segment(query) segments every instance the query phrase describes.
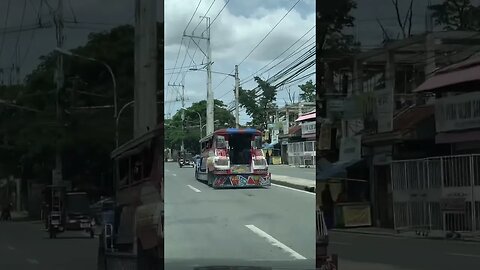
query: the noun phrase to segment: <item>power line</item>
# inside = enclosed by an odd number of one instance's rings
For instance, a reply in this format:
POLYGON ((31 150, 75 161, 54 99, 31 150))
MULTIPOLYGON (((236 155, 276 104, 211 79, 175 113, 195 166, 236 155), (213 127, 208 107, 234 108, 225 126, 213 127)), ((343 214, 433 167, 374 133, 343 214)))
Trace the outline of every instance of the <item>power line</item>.
POLYGON ((10 10, 11 0, 8 0, 7 9, 5 18, 4 23, 4 27, 3 25, 4 30, 2 34, 2 40, 0 44, 0 60, 3 50, 5 39, 6 29, 9 16, 10 12, 10 10))
POLYGON ((315 25, 311 28, 299 38, 292 44, 279 55, 272 60, 267 64, 261 68, 250 75, 245 78, 248 78, 256 74, 271 64, 280 57, 284 54, 294 46, 301 40, 310 32, 314 29, 315 29, 316 26, 315 25))
POLYGON ((209 7, 205 13, 204 16, 201 17, 201 19, 194 29, 192 31, 193 34, 194 32, 202 22, 208 13, 215 2, 215 0, 214 0, 209 7))
POLYGON ((238 65, 240 66, 253 52, 273 31, 293 9, 301 0, 298 0, 287 12, 275 25, 262 39, 249 53, 238 65))
POLYGON ((209 28, 211 28, 211 26, 219 16, 228 4, 230 1, 231 0, 227 0, 226 2, 220 11, 219 11, 210 24, 202 33, 202 35, 207 31, 208 31, 209 28))
POLYGON ((184 30, 184 33, 188 27, 189 26, 191 22, 194 17, 194 16, 196 13, 202 1, 203 0, 199 0, 199 2, 196 7, 193 14, 192 15, 184 30))
MULTIPOLYGON (((15 45, 15 52, 12 57, 12 62, 15 62, 16 67, 19 68, 18 65, 19 59, 18 61, 19 43, 21 35, 21 31, 23 30, 23 26, 25 15, 27 0, 24 0, 24 4, 23 5, 21 19, 20 26, 20 30, 18 33, 15 45)), ((17 74, 18 76, 18 73, 17 74)), ((18 78, 17 79, 18 81, 18 78)))
MULTIPOLYGON (((249 53, 238 65, 239 67, 253 52, 273 31, 283 20, 293 9, 301 0, 297 0, 297 1, 286 13, 274 26, 262 39, 249 53)), ((213 90, 217 89, 228 77, 228 75, 227 74, 224 78, 213 90)), ((228 73, 231 73, 235 70, 232 70, 232 71, 228 73)))

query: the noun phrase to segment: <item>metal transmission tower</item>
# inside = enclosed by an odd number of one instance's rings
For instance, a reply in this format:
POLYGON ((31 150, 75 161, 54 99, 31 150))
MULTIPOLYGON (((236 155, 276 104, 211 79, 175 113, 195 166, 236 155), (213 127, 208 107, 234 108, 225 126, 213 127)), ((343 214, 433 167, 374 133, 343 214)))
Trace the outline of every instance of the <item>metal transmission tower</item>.
POLYGON ((182 109, 181 119, 182 121, 182 136, 181 149, 182 154, 184 150, 184 141, 183 137, 185 128, 185 95, 184 84, 174 84, 168 83, 168 86, 177 87, 181 87, 182 89, 181 97, 182 109))
POLYGON ((206 69, 207 67, 207 97, 206 130, 206 136, 214 132, 214 97, 212 89, 211 68, 212 63, 211 54, 211 47, 210 43, 211 39, 210 24, 210 17, 201 16, 199 17, 206 20, 206 29, 200 36, 196 36, 193 32, 192 35, 188 35, 184 32, 183 36, 190 37, 203 54, 206 56, 207 60, 206 69), (206 47, 207 52, 205 53, 199 45, 194 39, 205 39, 207 42, 207 49, 206 47), (208 34, 205 38, 203 34, 205 32, 208 34))

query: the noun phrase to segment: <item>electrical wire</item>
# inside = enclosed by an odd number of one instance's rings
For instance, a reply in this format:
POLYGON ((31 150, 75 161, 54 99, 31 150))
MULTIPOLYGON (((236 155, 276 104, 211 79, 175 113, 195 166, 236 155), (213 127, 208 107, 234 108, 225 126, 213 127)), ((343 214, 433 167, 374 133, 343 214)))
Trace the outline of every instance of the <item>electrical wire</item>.
POLYGON ((222 8, 217 14, 214 18, 212 22, 210 24, 202 33, 202 36, 209 28, 210 30, 211 26, 219 16, 228 4, 230 1, 231 0, 227 0, 223 7, 222 8))
POLYGON ((2 34, 2 41, 0 43, 0 60, 1 58, 4 46, 5 40, 6 29, 9 16, 10 12, 10 10, 11 0, 8 0, 6 14, 4 22, 4 27, 3 25, 4 30, 2 34))

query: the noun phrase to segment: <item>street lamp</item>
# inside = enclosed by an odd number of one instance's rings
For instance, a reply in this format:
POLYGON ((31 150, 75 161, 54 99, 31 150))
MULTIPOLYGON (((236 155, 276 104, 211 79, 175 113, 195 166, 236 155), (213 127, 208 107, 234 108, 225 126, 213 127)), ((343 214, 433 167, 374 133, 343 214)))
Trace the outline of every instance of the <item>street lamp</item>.
POLYGON ((79 55, 63 49, 59 48, 55 48, 55 51, 69 56, 73 56, 76 57, 90 61, 99 63, 103 65, 108 71, 112 79, 113 86, 114 104, 114 117, 116 120, 117 116, 117 96, 116 81, 115 76, 111 68, 106 62, 89 57, 79 55))
POLYGON ((123 111, 129 106, 133 104, 134 104, 134 100, 132 100, 124 105, 120 110, 117 115, 115 121, 115 136, 116 148, 118 148, 119 142, 119 131, 118 129, 120 116, 123 111))

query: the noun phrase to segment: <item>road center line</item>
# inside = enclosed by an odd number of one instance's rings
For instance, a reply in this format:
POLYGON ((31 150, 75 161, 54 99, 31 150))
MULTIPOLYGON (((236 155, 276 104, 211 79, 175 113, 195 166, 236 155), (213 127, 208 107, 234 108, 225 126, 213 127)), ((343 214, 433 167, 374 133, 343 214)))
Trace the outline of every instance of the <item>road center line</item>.
POLYGON ((281 185, 271 183, 273 184, 270 185, 283 188, 295 191, 304 193, 308 194, 313 195, 315 196, 316 194, 315 193, 302 190, 289 187, 281 185))
POLYGON ((289 254, 296 259, 300 259, 305 260, 306 258, 287 246, 276 239, 267 233, 257 227, 253 225, 244 225, 253 232, 261 237, 266 239, 271 245, 278 247, 289 254))
POLYGON ((39 264, 39 261, 34 259, 27 259, 27 263, 28 262, 31 264, 39 264))
POLYGON ((200 190, 190 185, 187 185, 189 188, 196 192, 202 192, 200 190))
POLYGON ((480 258, 480 255, 473 254, 469 254, 455 253, 447 253, 447 255, 457 256, 468 257, 476 258, 480 258))
POLYGON ((10 250, 15 250, 15 247, 11 246, 6 247, 10 250))

